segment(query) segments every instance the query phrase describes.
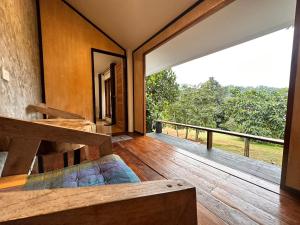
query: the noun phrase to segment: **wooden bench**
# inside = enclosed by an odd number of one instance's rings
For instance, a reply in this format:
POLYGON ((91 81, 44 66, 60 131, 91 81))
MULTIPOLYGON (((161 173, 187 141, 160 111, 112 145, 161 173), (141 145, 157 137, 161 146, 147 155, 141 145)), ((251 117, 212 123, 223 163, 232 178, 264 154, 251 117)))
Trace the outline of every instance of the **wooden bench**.
MULTIPOLYGON (((145 224, 182 225, 197 225, 196 202, 196 189, 186 182, 179 180, 163 180, 130 184, 106 185, 102 186, 65 189, 55 189, 28 191, 18 191, 0 192, 0 204, 2 208, 0 215, 0 224, 27 225, 49 224, 83 225, 126 224, 141 225, 145 224)), ((4 167, 5 172, 16 176, 0 178, 0 188, 10 188, 14 186, 22 186, 26 181, 28 172, 40 144, 42 140, 57 142, 63 142, 81 144, 93 146, 99 150, 101 156, 112 154, 111 136, 87 132, 45 124, 40 124, 32 122, 0 117, 0 137, 7 136, 11 138, 7 161, 4 167)))

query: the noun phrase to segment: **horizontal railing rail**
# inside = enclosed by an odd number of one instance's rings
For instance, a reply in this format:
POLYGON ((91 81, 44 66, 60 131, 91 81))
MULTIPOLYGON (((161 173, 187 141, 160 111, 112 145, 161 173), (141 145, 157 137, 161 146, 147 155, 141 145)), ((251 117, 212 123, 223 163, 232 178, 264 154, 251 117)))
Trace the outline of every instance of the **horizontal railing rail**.
POLYGON ((218 133, 233 136, 244 138, 245 146, 244 151, 244 155, 248 157, 249 157, 250 140, 254 140, 259 141, 271 143, 273 144, 284 145, 284 140, 265 137, 242 133, 218 129, 199 126, 180 123, 161 120, 156 120, 156 132, 161 134, 161 130, 162 124, 166 124, 173 125, 175 126, 177 131, 178 131, 178 127, 184 127, 187 129, 186 134, 186 139, 188 135, 188 128, 194 129, 197 131, 201 130, 207 132, 207 148, 208 150, 212 149, 213 141, 213 133, 218 133))

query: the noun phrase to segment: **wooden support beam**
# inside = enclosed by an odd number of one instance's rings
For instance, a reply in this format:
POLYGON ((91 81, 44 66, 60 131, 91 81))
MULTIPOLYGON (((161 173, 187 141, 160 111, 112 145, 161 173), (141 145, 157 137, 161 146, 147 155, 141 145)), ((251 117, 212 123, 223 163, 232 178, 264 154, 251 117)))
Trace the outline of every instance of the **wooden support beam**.
POLYGON ((123 225, 127 224, 134 225, 197 225, 196 192, 194 187, 182 180, 161 180, 131 184, 107 185, 97 187, 92 187, 68 189, 59 189, 19 192, 9 192, 1 193, 0 203, 2 210, 0 216, 0 224, 12 225, 55 225, 59 224, 70 225, 123 225))
POLYGON ((248 138, 244 138, 244 156, 249 157, 250 155, 249 150, 250 152, 250 139, 248 138))
MULTIPOLYGON (((90 146, 99 150, 101 156, 112 154, 112 147, 111 136, 103 134, 98 134, 67 128, 50 125, 31 122, 2 117, 0 117, 0 136, 7 136, 13 139, 10 145, 7 158, 2 175, 3 176, 22 174, 26 174, 28 173, 41 141, 48 141, 64 143, 82 144, 90 146)), ((39 157, 39 171, 43 171, 42 161, 42 157, 39 157)), ((66 149, 69 151, 73 149, 66 149)))
POLYGON ((14 138, 13 138, 9 146, 7 158, 5 162, 4 167, 2 173, 2 177, 17 175, 24 174, 28 174, 30 170, 32 164, 39 147, 41 141, 37 139, 14 138))
POLYGON ((207 150, 211 150, 212 149, 213 141, 213 132, 209 131, 207 131, 207 150))
POLYGON ((107 155, 112 154, 112 141, 110 140, 105 141, 100 147, 99 150, 100 151, 99 153, 100 157, 107 155))

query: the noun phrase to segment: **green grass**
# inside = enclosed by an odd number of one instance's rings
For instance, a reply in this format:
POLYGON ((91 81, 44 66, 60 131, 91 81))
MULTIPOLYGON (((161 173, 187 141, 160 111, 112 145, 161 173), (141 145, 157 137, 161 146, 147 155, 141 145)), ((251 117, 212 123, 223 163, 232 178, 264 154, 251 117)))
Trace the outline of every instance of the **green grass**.
MULTIPOLYGON (((278 145, 274 144, 264 143, 259 143, 251 141, 250 144, 250 158, 263 161, 280 166, 281 166, 282 162, 283 146, 278 145)), ((244 140, 241 138, 217 133, 213 133, 213 147, 240 155, 244 155, 244 140)), ((163 133, 168 134, 173 136, 177 136, 176 130, 169 126, 163 128, 163 133)), ((206 144, 206 132, 200 132, 198 137, 201 144, 206 144)), ((192 129, 189 129, 189 133, 188 138, 190 140, 195 141, 195 136, 196 132, 192 129)), ((178 131, 179 137, 185 138, 186 130, 182 129, 178 131)))

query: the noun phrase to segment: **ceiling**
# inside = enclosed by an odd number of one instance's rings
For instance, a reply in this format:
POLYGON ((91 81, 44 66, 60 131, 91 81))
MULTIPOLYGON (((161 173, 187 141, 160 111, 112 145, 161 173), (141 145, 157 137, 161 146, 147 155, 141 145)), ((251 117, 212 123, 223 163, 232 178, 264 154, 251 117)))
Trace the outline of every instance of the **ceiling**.
POLYGON ((121 62, 122 58, 105 54, 101 53, 94 53, 94 67, 95 75, 101 74, 102 73, 107 69, 108 69, 111 63, 117 63, 121 62))
POLYGON ((198 58, 250 40, 283 28, 293 25, 295 13, 296 0, 239 0, 232 3, 206 19, 200 22, 171 40, 165 44, 146 55, 146 76, 155 72, 198 58))
POLYGON ((117 42, 124 48, 133 50, 157 32, 175 18, 195 3, 198 1, 196 0, 117 0, 66 0, 70 4, 100 28, 117 42))

